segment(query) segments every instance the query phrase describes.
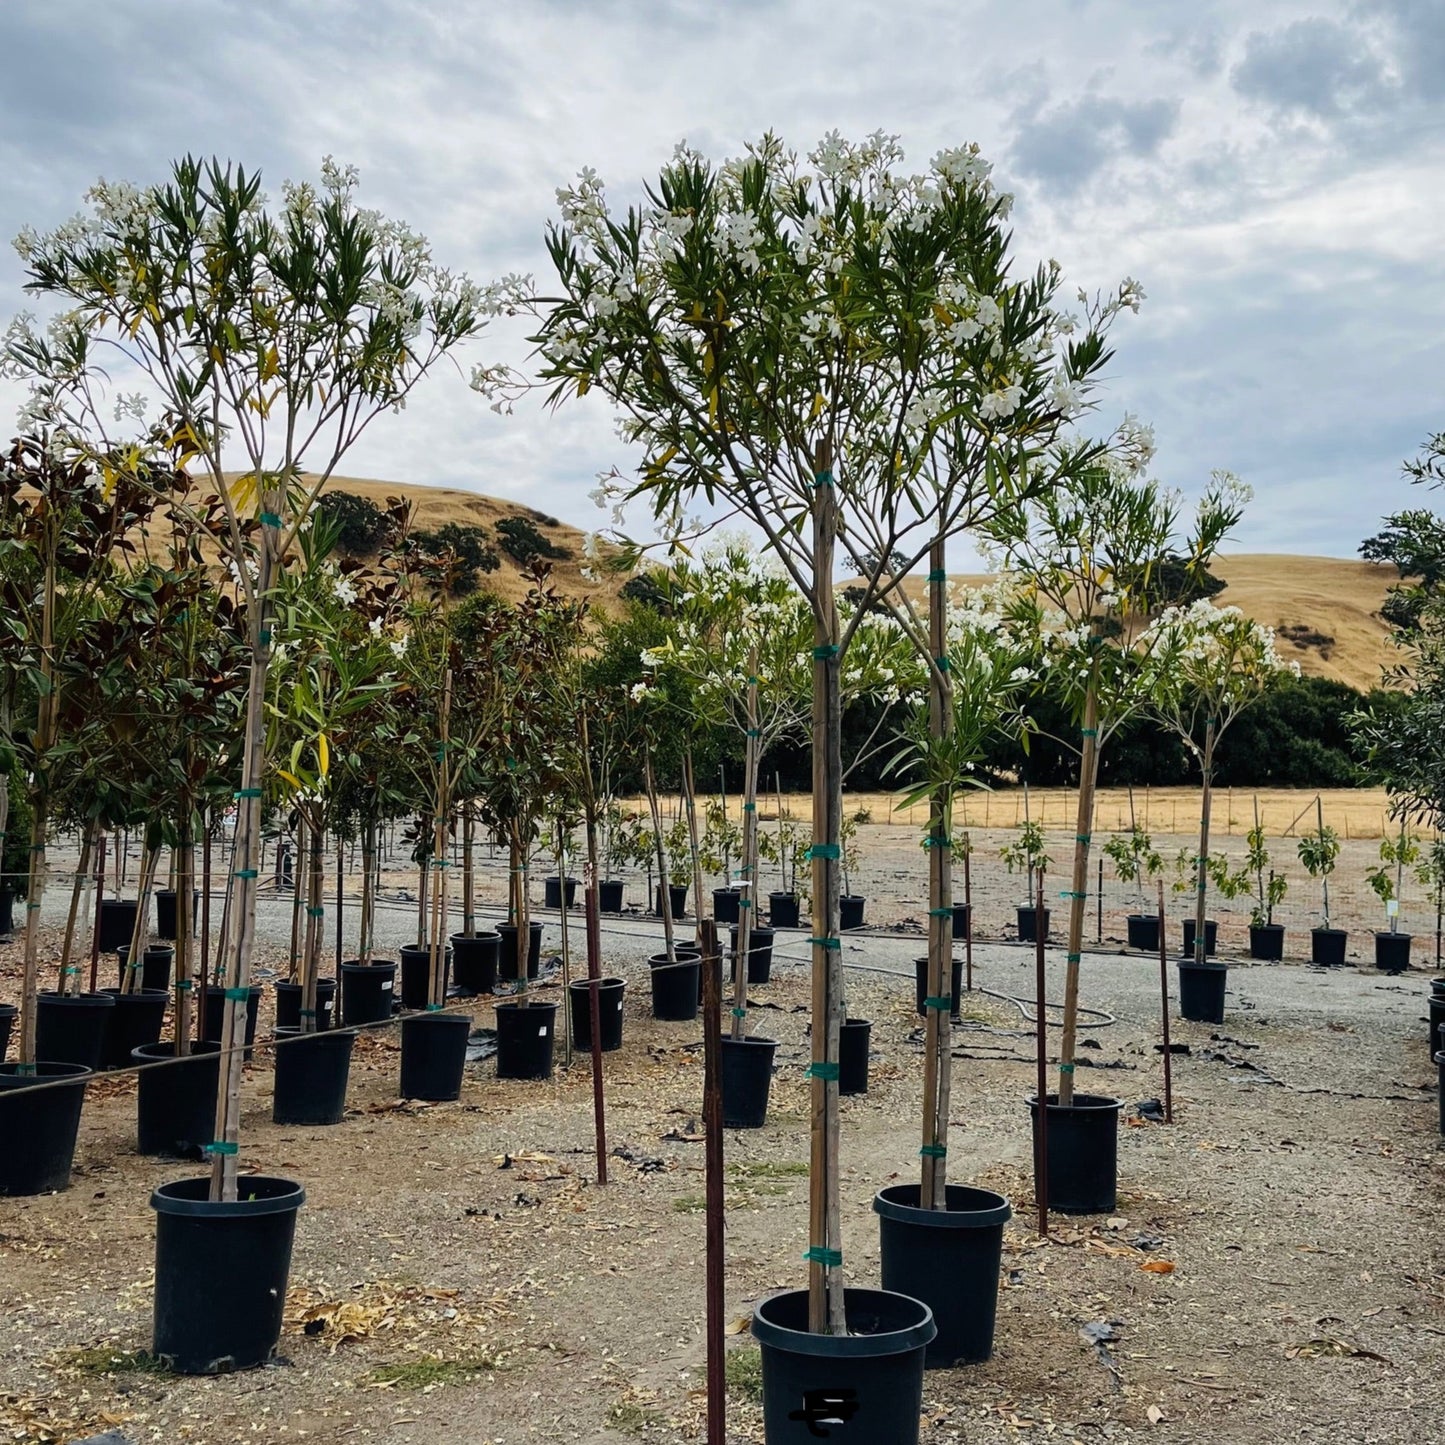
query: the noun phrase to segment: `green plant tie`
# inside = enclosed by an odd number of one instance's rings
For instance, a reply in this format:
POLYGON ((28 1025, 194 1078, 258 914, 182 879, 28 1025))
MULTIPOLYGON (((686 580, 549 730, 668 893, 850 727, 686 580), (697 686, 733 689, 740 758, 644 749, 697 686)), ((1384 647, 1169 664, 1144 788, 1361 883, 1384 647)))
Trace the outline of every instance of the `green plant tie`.
POLYGON ((428 1003, 426 1006, 426 1012, 441 1012, 444 1006, 442 1004, 432 1003, 428 1003))
POLYGON ((836 644, 827 644, 820 646, 814 647, 812 653, 814 660, 827 660, 835 658, 839 655, 840 647, 836 644))
POLYGON ((818 1061, 809 1064, 805 1070, 805 1076, 827 1082, 832 1081, 838 1081, 840 1077, 840 1064, 836 1061, 818 1061))
POLYGON ((1081 962, 1081 955, 1078 953, 1070 953, 1066 955, 1066 963, 1077 963, 1081 962))
POLYGON ((1073 1074, 1075 1071, 1075 1065, 1071 1063, 1060 1064, 1059 1069, 1061 1074, 1073 1074))
POLYGON ((840 845, 836 843, 812 844, 806 853, 809 859, 819 858, 827 860, 840 860, 842 855, 840 845))
POLYGON ((282 526, 282 519, 276 514, 268 511, 266 512, 261 512, 259 518, 262 525, 278 528, 282 526))
POLYGON ((750 899, 744 897, 739 899, 739 909, 750 909, 752 905, 750 899))
POLYGON ((733 1007, 731 1011, 732 1016, 736 1018, 745 1018, 747 1014, 747 1010, 744 1008, 733 1007))
POLYGON ((1081 736, 1085 738, 1097 738, 1098 734, 1097 728, 1081 728, 1081 736))
POLYGON ((951 837, 945 834, 931 834, 924 836, 923 845, 925 849, 939 848, 950 849, 952 845, 951 837))
POLYGON ((445 859, 432 859, 431 866, 435 868, 447 868, 452 866, 451 860, 445 859))
POLYGON ((269 628, 260 630, 258 637, 258 641, 263 646, 269 646, 272 640, 272 633, 269 628))
POLYGON ((745 812, 751 812, 756 811, 756 804, 752 802, 744 802, 741 809, 745 812))
POLYGON ((129 971, 139 971, 143 966, 143 961, 141 962, 130 962, 126 965, 129 971))
POLYGON ((946 571, 942 569, 933 569, 927 575, 927 581, 931 584, 944 583, 947 579, 946 571))
POLYGON ((20 1062, 15 1065, 17 1076, 30 1077, 35 1076, 37 1072, 37 1067, 35 1063, 20 1062))
POLYGON ((259 875, 257 869, 245 869, 234 871, 232 876, 237 879, 256 879, 259 875))
POLYGON ((927 997, 924 1001, 924 1008, 942 1012, 952 1012, 952 1000, 948 997, 927 997))
POLYGON ((1089 833, 1075 834, 1075 841, 1088 846, 1091 842, 1092 835, 1089 833))
POLYGON ((204 1152, 208 1154, 231 1156, 238 1155, 239 1149, 237 1142, 225 1141, 215 1141, 204 1146, 204 1152))
POLYGON ((929 910, 929 916, 938 918, 953 917, 953 911, 951 907, 942 907, 929 910))
POLYGON ((179 991, 187 992, 193 990, 193 982, 189 979, 185 979, 176 981, 175 987, 179 991))
POLYGON ((246 788, 234 791, 232 797, 236 799, 251 798, 260 798, 263 794, 263 790, 258 787, 253 788, 246 788))
POLYGON ((27 902, 26 908, 26 912, 39 911, 42 905, 37 902, 27 902))
POLYGON ((835 937, 811 937, 807 940, 810 945, 819 946, 826 950, 841 951, 841 941, 835 937))
POLYGON ((746 678, 747 685, 752 686, 758 685, 760 680, 758 676, 752 675, 748 675, 746 678))
POLYGON ((309 1017, 313 1018, 318 1016, 318 1010, 314 1009, 303 1009, 298 1010, 300 1016, 304 1018, 309 1017))
POLYGON ((940 1159, 947 1156, 947 1148, 943 1145, 935 1143, 924 1145, 919 1149, 920 1157, 940 1159))
POLYGON ((68 975, 78 975, 80 972, 80 967, 77 965, 73 966, 65 966, 62 970, 63 974, 68 975))
POLYGON ((1089 895, 1087 891, 1079 892, 1068 890, 1060 892, 1059 897, 1062 899, 1071 899, 1086 900, 1089 895))
POLYGON ((324 918, 325 914, 325 907, 314 907, 308 906, 306 911, 309 918, 324 918))
POLYGON ((762 734, 760 729, 755 728, 746 730, 746 736, 750 738, 760 738, 762 734))
POLYGON ((828 1248, 823 1246, 813 1245, 806 1250, 802 1257, 807 1262, 820 1264, 826 1268, 836 1268, 842 1266, 842 1250, 828 1248))
POLYGON ((227 1001, 237 1002, 249 1000, 250 994, 249 988, 239 987, 227 987, 224 991, 224 996, 227 1001))
POLYGON ((820 487, 834 485, 835 480, 831 470, 824 469, 814 473, 814 485, 820 487))
POLYGON ((940 672, 945 673, 951 671, 951 664, 950 659, 945 655, 933 658, 940 672))

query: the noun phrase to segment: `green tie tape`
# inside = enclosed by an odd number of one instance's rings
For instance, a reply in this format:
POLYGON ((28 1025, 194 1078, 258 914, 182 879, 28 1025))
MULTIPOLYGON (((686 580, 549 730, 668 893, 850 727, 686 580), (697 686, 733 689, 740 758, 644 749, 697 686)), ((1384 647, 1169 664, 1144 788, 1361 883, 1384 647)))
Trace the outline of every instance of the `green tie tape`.
POLYGON ((747 1014, 747 1010, 743 1008, 734 1007, 731 1011, 732 1016, 738 1018, 745 1018, 747 1014))
POLYGON ((236 1142, 226 1141, 214 1141, 204 1146, 203 1152, 215 1155, 234 1156, 238 1154, 240 1148, 236 1142))
POLYGON ((78 975, 81 971, 79 965, 73 966, 65 966, 62 970, 63 974, 68 975, 78 975))
POLYGON ((250 996, 250 989, 242 987, 227 987, 224 991, 224 996, 227 1001, 237 1002, 242 1001, 248 1001, 250 996))
POLYGON ((1059 1066, 1060 1074, 1073 1074, 1075 1071, 1075 1065, 1072 1063, 1064 1063, 1059 1066))
POLYGON ((946 673, 951 670, 951 663, 949 658, 945 655, 934 658, 934 661, 940 672, 946 673))
POLYGON ((810 945, 819 946, 827 950, 841 951, 841 941, 835 937, 810 937, 807 941, 810 945))
POLYGON ((947 1156, 947 1147, 936 1143, 921 1146, 919 1153, 920 1157, 941 1159, 947 1156))
POLYGON ((952 1012, 952 999, 948 997, 927 997, 924 1001, 924 1008, 942 1012, 952 1012))
POLYGON ((842 1254, 840 1250, 815 1245, 809 1247, 802 1256, 806 1262, 820 1264, 827 1268, 836 1268, 842 1265, 842 1254))
POLYGON ((314 1009, 307 1009, 303 1008, 298 1010, 299 1016, 305 1018, 310 1017, 312 1018, 320 1016, 318 1010, 314 1009))
POLYGON ((1066 963, 1077 963, 1081 962, 1081 955, 1078 953, 1070 953, 1066 955, 1066 963))
POLYGON ((260 798, 263 794, 263 790, 259 787, 236 790, 233 794, 234 799, 253 798, 260 798))
POLYGON ((746 678, 746 682, 748 686, 754 686, 758 685, 760 680, 758 676, 752 675, 748 675, 746 678))
POLYGON ((932 584, 942 583, 947 580, 947 575, 945 570, 941 569, 933 569, 927 575, 927 581, 932 584))
POLYGON ((840 650, 838 644, 828 644, 814 647, 812 653, 814 660, 829 660, 837 657, 840 650))
POLYGON ((1059 897, 1062 899, 1071 899, 1086 900, 1089 896, 1088 891, 1080 892, 1069 890, 1060 891, 1059 897))
POLYGON ((193 988, 193 982, 189 979, 177 980, 175 986, 178 991, 191 991, 193 988))
POLYGON ((237 879, 254 879, 258 878, 258 870, 252 869, 235 870, 232 876, 237 879))
POLYGON ((436 1003, 428 1003, 426 1006, 426 1012, 437 1012, 442 1010, 444 1005, 436 1003))
POLYGON ((308 906, 306 911, 308 916, 314 918, 324 918, 325 914, 325 907, 314 907, 308 906))
POLYGON ((836 843, 812 844, 807 852, 807 856, 810 860, 816 858, 828 860, 840 860, 842 855, 841 846, 836 843))
POLYGON ((923 839, 923 847, 927 849, 938 848, 951 849, 952 841, 950 836, 930 834, 923 839))
POLYGON ((752 802, 743 802, 742 807, 743 811, 748 812, 756 811, 756 804, 752 802))
POLYGON ((951 918, 953 915, 953 909, 949 907, 929 909, 929 917, 946 918, 951 918))
POLYGON ((1087 833, 1075 835, 1075 842, 1084 844, 1086 847, 1091 843, 1092 834, 1087 833))
POLYGON ((738 905, 739 909, 749 909, 752 905, 750 899, 744 897, 739 899, 738 905))
POLYGON ((1098 734, 1097 728, 1081 728, 1081 736, 1085 738, 1097 738, 1098 734))
POLYGON ((756 728, 746 730, 745 736, 751 738, 760 738, 762 734, 760 729, 754 729, 756 728))
POLYGON ((820 487, 834 485, 835 479, 831 470, 826 469, 815 472, 814 477, 814 485, 820 487))
POLYGON ((272 512, 266 511, 260 513, 259 518, 262 525, 277 528, 282 527, 282 520, 280 516, 272 512))
POLYGON ((817 1061, 809 1064, 805 1070, 805 1076, 825 1081, 837 1081, 840 1077, 840 1064, 836 1061, 817 1061))
POLYGON ((269 646, 272 640, 272 632, 268 627, 260 631, 258 635, 258 641, 263 646, 269 646))

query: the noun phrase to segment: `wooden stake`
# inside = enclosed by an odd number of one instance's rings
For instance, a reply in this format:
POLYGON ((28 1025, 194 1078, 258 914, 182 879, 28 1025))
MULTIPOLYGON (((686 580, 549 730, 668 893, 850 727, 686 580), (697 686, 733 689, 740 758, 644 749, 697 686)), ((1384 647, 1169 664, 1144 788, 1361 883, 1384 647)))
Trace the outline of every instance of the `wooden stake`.
MULTIPOLYGON (((1041 925, 1035 928, 1037 1107, 1035 1134, 1035 1184, 1039 1235, 1048 1235, 1048 1154, 1047 1150, 1048 1122, 1046 948, 1044 931, 1041 925)), ((1037 919, 1042 920, 1044 903, 1044 880, 1040 870, 1036 896, 1037 919)))
POLYGON ((965 833, 963 854, 964 874, 964 885, 967 923, 965 931, 965 953, 966 987, 970 993, 973 989, 973 913, 971 889, 971 837, 965 833))
POLYGON ((733 1039, 746 1037, 747 975, 752 943, 753 918, 761 897, 758 881, 757 777, 759 764, 757 651, 755 647, 749 655, 746 711, 747 729, 745 744, 742 847, 737 943, 733 956, 734 970, 731 1033, 733 1039))
POLYGON ((105 890, 104 886, 106 874, 106 834, 102 831, 98 834, 95 864, 95 901, 90 951, 90 969, 89 992, 97 992, 102 910, 105 890))
POLYGON ((1207 869, 1212 803, 1212 764, 1215 740, 1215 718, 1206 718, 1205 736, 1202 760, 1202 780, 1199 857, 1197 863, 1194 956, 1195 962, 1202 965, 1207 959, 1206 923, 1208 874, 1207 869))
MULTIPOLYGON (((1098 758, 1098 702, 1095 681, 1091 678, 1086 694, 1082 728, 1074 855, 1071 884, 1063 1016, 1060 1052, 1059 1104, 1064 1108, 1073 1102, 1077 1020, 1084 912, 1087 899, 1088 865, 1098 758)), ((1036 914, 1036 931, 1043 930, 1043 913, 1036 914)))
POLYGON ((1170 1022, 1167 947, 1164 890, 1163 883, 1161 879, 1158 883, 1158 928, 1162 1013, 1162 1033, 1164 1068, 1164 1103, 1166 1123, 1172 1123, 1172 1061, 1170 1041, 1170 1022))
MULTIPOLYGON (((595 1145, 598 1185, 607 1185, 607 1147, 600 1000, 601 960, 598 835, 596 814, 590 812, 585 820, 587 854, 584 877, 584 899, 588 990, 591 1013, 590 1042, 595 1145)), ((565 866, 562 873, 564 889, 562 915, 566 919, 565 866)), ((582 724, 584 755, 587 751, 585 717, 582 724)))
POLYGON ((718 983, 718 936, 714 920, 699 920, 698 939, 703 957, 704 1088, 703 1093, 703 1122, 705 1137, 705 1212, 706 1246, 705 1296, 706 1323, 707 1445, 726 1445, 724 1189, 724 1142, 720 1059, 722 1038, 721 999, 718 983))

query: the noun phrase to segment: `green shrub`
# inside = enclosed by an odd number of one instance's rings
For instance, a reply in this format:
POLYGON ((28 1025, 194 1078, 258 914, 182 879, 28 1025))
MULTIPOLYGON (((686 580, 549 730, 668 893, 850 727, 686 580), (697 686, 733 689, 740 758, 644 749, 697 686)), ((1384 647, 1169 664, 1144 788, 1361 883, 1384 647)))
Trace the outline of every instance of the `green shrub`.
POLYGON ((390 523, 385 512, 368 498, 342 491, 326 491, 318 500, 316 512, 337 528, 337 546, 340 551, 353 556, 370 555, 376 552, 386 538, 390 523))
POLYGON ((515 515, 501 519, 495 526, 501 548, 523 567, 538 559, 560 560, 571 557, 570 550, 552 542, 542 534, 527 516, 515 515))

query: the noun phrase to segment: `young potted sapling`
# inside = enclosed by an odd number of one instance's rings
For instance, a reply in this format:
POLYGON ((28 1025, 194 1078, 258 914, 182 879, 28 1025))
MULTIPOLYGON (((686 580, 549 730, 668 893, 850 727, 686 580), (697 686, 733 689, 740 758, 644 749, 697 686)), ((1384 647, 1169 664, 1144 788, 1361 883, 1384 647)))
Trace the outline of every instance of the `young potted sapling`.
POLYGON ((1103 851, 1113 864, 1116 876, 1121 883, 1132 885, 1135 891, 1136 911, 1126 917, 1128 947, 1156 954, 1159 946, 1157 912, 1148 911, 1145 884, 1157 878, 1163 872, 1163 858, 1153 845, 1151 835, 1136 822, 1127 833, 1117 834, 1104 845, 1103 851))
POLYGON ((1318 966, 1341 966, 1345 960, 1347 931, 1331 927, 1329 904, 1329 878, 1337 864, 1340 848, 1338 833, 1323 823, 1321 810, 1317 804, 1317 821, 1315 829, 1302 835, 1297 846, 1298 856, 1310 877, 1320 881, 1322 904, 1322 924, 1312 930, 1311 962, 1318 966))
POLYGON ((1367 872, 1367 881, 1385 906, 1390 928, 1375 933, 1375 963, 1377 968, 1396 975, 1408 969, 1410 964, 1411 934, 1400 932, 1398 926, 1405 868, 1417 864, 1420 856, 1419 841, 1402 820, 1398 837, 1384 837, 1379 849, 1380 864, 1367 872))
MULTIPOLYGON (((1052 865, 1041 825, 1027 818, 1018 825, 1017 836, 998 851, 1010 875, 1018 874, 1024 876, 1030 897, 1036 897, 1035 878, 1049 871, 1052 865)), ((1019 941, 1035 941, 1039 935, 1040 921, 1037 917, 1036 901, 1016 906, 1017 930, 1019 941)), ((1042 936, 1047 940, 1051 910, 1045 906, 1041 922, 1042 936)))
POLYGON ((1282 902, 1288 891, 1288 880, 1271 866, 1265 831, 1260 821, 1257 802, 1255 825, 1246 836, 1246 869, 1253 879, 1252 893, 1254 900, 1250 922, 1250 957, 1259 960, 1278 962, 1283 958, 1284 926, 1273 921, 1273 910, 1282 902))

